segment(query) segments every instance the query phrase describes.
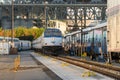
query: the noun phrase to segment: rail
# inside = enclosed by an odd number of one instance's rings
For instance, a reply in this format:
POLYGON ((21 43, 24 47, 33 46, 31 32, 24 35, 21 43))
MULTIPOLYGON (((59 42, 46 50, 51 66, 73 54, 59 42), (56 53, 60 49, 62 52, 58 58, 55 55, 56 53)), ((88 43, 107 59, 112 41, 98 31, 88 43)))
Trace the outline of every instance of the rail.
POLYGON ((116 79, 120 79, 120 68, 119 67, 111 66, 103 64, 102 64, 95 62, 83 60, 79 60, 74 58, 66 57, 54 57, 52 58, 56 58, 56 59, 64 61, 75 65, 81 67, 85 68, 89 70, 97 72, 105 75, 116 79))
POLYGON ((110 69, 117 71, 120 71, 120 67, 109 65, 105 65, 107 64, 100 63, 93 61, 89 61, 82 59, 78 59, 70 57, 65 57, 63 58, 71 59, 77 61, 83 62, 89 64, 98 66, 110 69))

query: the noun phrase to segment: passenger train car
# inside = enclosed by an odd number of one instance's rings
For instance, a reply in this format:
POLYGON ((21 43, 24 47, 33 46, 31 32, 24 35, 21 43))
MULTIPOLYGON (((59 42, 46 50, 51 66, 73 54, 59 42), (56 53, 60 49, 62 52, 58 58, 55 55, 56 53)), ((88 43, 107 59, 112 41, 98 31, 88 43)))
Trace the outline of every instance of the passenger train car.
POLYGON ((56 55, 58 54, 58 52, 62 50, 62 34, 60 30, 55 28, 48 28, 43 32, 42 36, 41 36, 32 42, 32 47, 37 50, 42 50, 44 53, 56 55))
MULTIPOLYGON (((14 47, 19 51, 23 50, 27 50, 31 49, 31 41, 25 40, 19 40, 19 38, 13 38, 13 43, 14 41, 14 47)), ((10 37, 2 37, 1 35, 0 40, 0 53, 5 54, 9 54, 9 52, 11 45, 11 40, 12 38, 10 37)))
MULTIPOLYGON (((14 42, 14 47, 18 49, 20 48, 19 41, 20 41, 19 38, 13 38, 13 42, 14 42)), ((10 45, 11 41, 12 38, 10 37, 0 37, 0 41, 3 42, 1 41, 8 42, 10 45)))
POLYGON ((64 48, 66 51, 70 49, 72 47, 74 48, 75 54, 76 55, 81 55, 81 51, 82 53, 85 52, 88 54, 86 55, 91 55, 93 53, 97 54, 95 55, 100 55, 101 53, 106 55, 107 53, 107 49, 106 36, 107 32, 106 29, 107 23, 105 22, 103 23, 101 23, 93 27, 91 27, 84 29, 81 31, 81 30, 66 34, 64 37, 63 42, 64 40, 64 48))
POLYGON ((31 41, 25 40, 20 40, 20 50, 30 50, 31 48, 31 41))
MULTIPOLYGON (((9 54, 10 49, 11 45, 11 38, 9 37, 2 37, 1 35, 0 40, 0 54, 9 54)), ((14 47, 18 49, 18 51, 20 46, 19 43, 19 39, 17 38, 13 38, 14 43, 14 47)))

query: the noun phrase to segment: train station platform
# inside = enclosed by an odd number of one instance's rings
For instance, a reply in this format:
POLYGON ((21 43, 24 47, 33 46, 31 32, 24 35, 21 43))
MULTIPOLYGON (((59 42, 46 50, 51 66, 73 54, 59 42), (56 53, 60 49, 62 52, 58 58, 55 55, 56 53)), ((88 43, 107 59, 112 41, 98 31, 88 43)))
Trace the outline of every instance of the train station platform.
POLYGON ((62 79, 65 80, 114 80, 114 79, 98 73, 90 71, 86 69, 73 65, 59 60, 57 60, 53 58, 46 56, 41 55, 34 52, 31 52, 31 55, 37 60, 43 64, 56 74, 62 79), (90 76, 82 76, 87 72, 91 72, 94 74, 90 76))
POLYGON ((46 67, 42 64, 41 63, 37 64, 36 60, 31 57, 31 51, 22 51, 18 53, 20 55, 20 59, 21 63, 20 61, 20 66, 16 72, 14 69, 14 62, 15 58, 19 55, 0 55, 0 80, 63 80, 57 76, 57 75, 52 72, 46 67), (52 74, 53 75, 49 75, 48 73, 52 74))

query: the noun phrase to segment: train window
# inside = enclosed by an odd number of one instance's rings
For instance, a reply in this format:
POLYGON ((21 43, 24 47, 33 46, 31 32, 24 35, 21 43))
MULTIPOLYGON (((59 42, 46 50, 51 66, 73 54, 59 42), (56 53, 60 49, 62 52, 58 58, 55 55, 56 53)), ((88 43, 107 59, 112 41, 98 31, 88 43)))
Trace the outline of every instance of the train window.
POLYGON ((56 26, 56 22, 53 22, 53 25, 56 26))
POLYGON ((103 38, 106 39, 106 37, 103 38))
POLYGON ((96 40, 97 42, 98 35, 96 35, 96 40))
POLYGON ((97 42, 97 38, 96 36, 96 40, 97 42))
POLYGON ((29 48, 29 43, 27 45, 29 48))
POLYGON ((3 39, 0 39, 1 42, 3 39))
POLYGON ((51 36, 57 37, 61 37, 62 35, 60 30, 56 29, 49 29, 45 31, 44 36, 47 37, 53 37, 51 36))
POLYGON ((23 47, 23 43, 21 43, 21 47, 23 47))
POLYGON ((90 42, 90 38, 89 37, 88 42, 90 42))
POLYGON ((101 47, 101 42, 98 42, 98 46, 101 47))
POLYGON ((58 28, 60 28, 60 23, 58 23, 58 28))

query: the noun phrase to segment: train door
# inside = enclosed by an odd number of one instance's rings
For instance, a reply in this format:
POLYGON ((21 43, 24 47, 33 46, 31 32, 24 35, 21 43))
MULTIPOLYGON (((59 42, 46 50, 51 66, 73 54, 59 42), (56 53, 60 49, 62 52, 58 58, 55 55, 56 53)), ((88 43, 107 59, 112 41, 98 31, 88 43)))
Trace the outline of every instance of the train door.
POLYGON ((104 27, 103 30, 103 34, 102 45, 102 49, 104 57, 105 58, 107 59, 107 34, 106 27, 104 27))
POLYGON ((75 55, 75 43, 76 39, 75 41, 76 36, 75 38, 76 34, 75 34, 71 36, 72 40, 72 44, 70 49, 71 55, 75 55))
POLYGON ((0 41, 0 54, 9 54, 10 47, 9 42, 0 41))
POLYGON ((90 42, 90 55, 94 53, 94 30, 92 30, 89 32, 90 42))
POLYGON ((75 55, 78 56, 78 46, 79 42, 78 44, 79 37, 79 33, 76 33, 75 36, 75 55))
POLYGON ((78 46, 78 56, 82 55, 81 54, 81 33, 78 33, 78 38, 77 42, 78 46))
POLYGON ((82 51, 86 52, 87 46, 88 36, 88 32, 84 32, 83 39, 84 37, 83 41, 84 40, 83 44, 84 48, 84 50, 82 51))
POLYGON ((94 30, 94 51, 98 56, 100 54, 102 49, 101 50, 102 45, 101 47, 102 39, 102 29, 101 28, 99 29, 94 30))

